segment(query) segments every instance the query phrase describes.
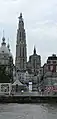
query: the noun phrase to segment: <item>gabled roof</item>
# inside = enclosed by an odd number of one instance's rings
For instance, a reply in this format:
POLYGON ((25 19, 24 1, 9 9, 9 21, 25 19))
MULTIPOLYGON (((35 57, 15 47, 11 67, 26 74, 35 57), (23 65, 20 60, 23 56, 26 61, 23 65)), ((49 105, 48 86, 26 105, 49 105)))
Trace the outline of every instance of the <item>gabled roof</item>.
POLYGON ((18 80, 17 80, 11 85, 17 85, 18 84, 20 86, 24 85, 18 80))

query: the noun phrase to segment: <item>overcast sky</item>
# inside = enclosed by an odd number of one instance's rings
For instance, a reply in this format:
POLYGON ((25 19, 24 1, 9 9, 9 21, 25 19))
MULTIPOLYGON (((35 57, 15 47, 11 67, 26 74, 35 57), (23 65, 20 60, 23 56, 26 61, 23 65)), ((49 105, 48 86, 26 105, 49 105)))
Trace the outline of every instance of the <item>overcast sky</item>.
POLYGON ((26 33, 27 50, 27 56, 31 55, 33 52, 33 50, 34 44, 37 50, 37 54, 40 54, 41 56, 42 62, 42 66, 45 63, 48 56, 54 54, 52 53, 56 53, 57 55, 57 0, 0 0, 0 44, 2 40, 1 41, 3 34, 3 29, 5 33, 6 42, 8 42, 8 38, 9 38, 9 42, 11 46, 11 51, 13 54, 14 59, 15 59, 16 53, 16 36, 18 24, 18 19, 20 12, 22 12, 24 20, 26 33))

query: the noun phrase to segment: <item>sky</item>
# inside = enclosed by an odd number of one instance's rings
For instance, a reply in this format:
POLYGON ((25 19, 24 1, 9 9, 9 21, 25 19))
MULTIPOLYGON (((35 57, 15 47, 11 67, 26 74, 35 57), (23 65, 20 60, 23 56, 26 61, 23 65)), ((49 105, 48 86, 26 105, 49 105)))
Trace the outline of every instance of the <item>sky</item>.
POLYGON ((16 50, 16 42, 18 23, 18 18, 21 12, 22 12, 25 26, 26 35, 27 51, 27 55, 28 59, 31 54, 33 54, 33 49, 34 45, 35 45, 37 53, 37 54, 41 55, 42 66, 45 63, 48 57, 49 56, 55 53, 56 55, 57 53, 57 0, 0 0, 0 44, 2 41, 3 31, 4 29, 4 35, 6 39, 7 44, 8 43, 8 39, 9 37, 10 48, 14 58, 14 62, 15 62, 16 50))

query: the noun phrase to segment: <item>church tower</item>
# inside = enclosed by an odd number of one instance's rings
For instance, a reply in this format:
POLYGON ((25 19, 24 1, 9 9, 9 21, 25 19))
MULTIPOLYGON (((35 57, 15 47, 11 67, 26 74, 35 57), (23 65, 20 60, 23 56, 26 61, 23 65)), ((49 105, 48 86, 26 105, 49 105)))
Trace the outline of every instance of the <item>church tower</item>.
POLYGON ((22 13, 20 13, 19 21, 18 26, 17 33, 17 37, 16 50, 16 62, 15 60, 16 66, 16 70, 21 72, 25 72, 26 70, 27 56, 26 42, 26 36, 24 26, 24 22, 22 17, 22 13))

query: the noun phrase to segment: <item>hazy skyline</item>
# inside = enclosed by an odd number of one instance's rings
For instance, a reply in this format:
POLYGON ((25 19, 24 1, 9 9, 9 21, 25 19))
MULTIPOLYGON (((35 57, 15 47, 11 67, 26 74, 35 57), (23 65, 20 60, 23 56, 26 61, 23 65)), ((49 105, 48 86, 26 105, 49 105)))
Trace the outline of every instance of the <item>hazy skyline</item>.
POLYGON ((54 54, 52 53, 56 53, 57 55, 57 0, 33 0, 35 1, 31 0, 0 0, 0 44, 2 41, 3 31, 3 29, 5 33, 6 43, 9 37, 9 40, 11 51, 13 55, 13 56, 15 60, 16 52, 16 39, 18 24, 18 18, 20 14, 20 12, 22 12, 24 21, 26 34, 27 50, 27 56, 31 55, 33 52, 33 50, 34 44, 37 50, 37 54, 40 54, 41 55, 42 63, 43 64, 45 63, 48 56, 54 54))

